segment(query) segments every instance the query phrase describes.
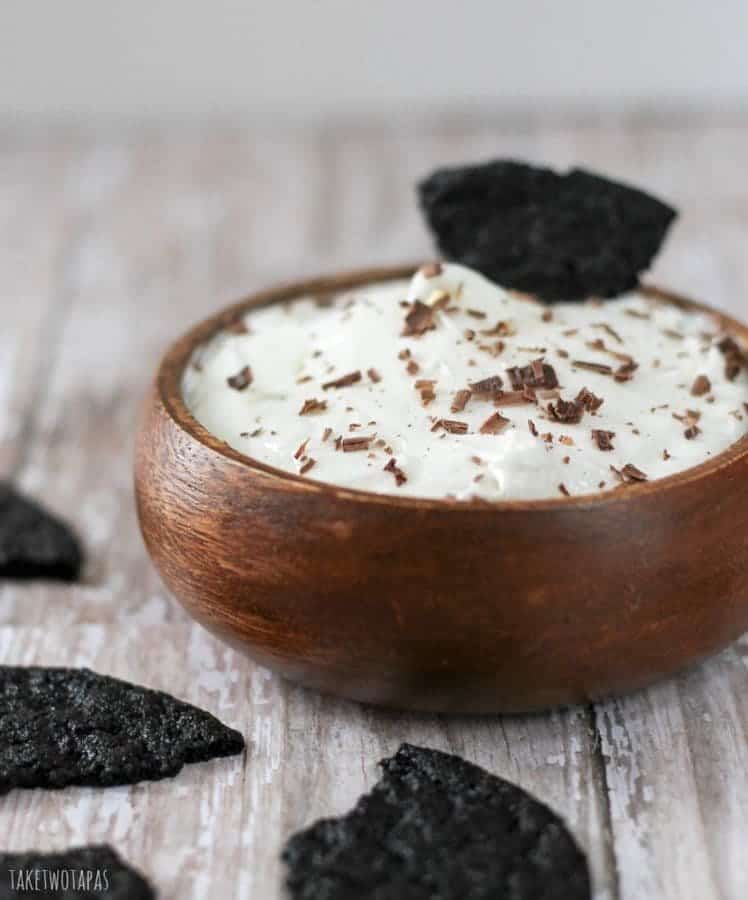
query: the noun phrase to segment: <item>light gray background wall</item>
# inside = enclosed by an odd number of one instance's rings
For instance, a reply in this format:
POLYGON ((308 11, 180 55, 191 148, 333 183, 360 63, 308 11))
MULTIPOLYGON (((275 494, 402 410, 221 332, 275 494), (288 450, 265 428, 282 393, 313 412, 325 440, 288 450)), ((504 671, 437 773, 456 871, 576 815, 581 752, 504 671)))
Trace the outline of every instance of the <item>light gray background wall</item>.
POLYGON ((298 121, 333 115, 398 115, 502 106, 514 109, 584 107, 701 106, 748 107, 748 0, 531 0, 506 2, 485 0, 244 0, 0 0, 0 118, 74 117, 93 122, 133 118, 178 119, 225 115, 298 121))

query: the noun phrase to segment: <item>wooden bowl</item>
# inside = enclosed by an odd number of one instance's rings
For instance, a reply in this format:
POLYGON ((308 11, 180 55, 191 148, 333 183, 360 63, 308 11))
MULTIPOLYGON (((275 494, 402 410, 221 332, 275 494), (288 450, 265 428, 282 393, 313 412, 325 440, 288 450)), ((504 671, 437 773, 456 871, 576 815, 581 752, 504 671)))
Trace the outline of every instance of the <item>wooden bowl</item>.
MULTIPOLYGON (((368 702, 403 708, 449 712, 521 711, 584 701, 642 686, 718 650, 748 628, 748 436, 705 464, 665 479, 594 496, 484 505, 383 496, 312 482, 247 458, 207 432, 191 415, 182 400, 181 377, 193 350, 246 310, 269 303, 411 276, 414 266, 363 271, 298 283, 258 293, 194 328, 168 351, 157 375, 137 443, 135 477, 138 511, 146 545, 168 588, 200 623, 261 663, 309 687, 368 702)), ((748 341, 747 327, 725 317, 725 326, 748 341)), ((706 309, 693 302, 650 288, 685 308, 706 309)))

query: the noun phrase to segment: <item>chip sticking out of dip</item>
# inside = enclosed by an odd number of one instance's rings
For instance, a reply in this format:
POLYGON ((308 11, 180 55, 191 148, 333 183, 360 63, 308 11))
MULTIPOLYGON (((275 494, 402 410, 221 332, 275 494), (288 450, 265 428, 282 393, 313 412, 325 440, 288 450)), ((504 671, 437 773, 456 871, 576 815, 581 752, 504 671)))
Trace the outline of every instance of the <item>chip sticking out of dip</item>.
POLYGON ((641 272, 647 269, 660 247, 677 212, 669 206, 644 192, 577 168, 561 175, 550 169, 507 160, 496 160, 489 163, 437 170, 420 183, 418 190, 421 207, 442 256, 477 270, 501 285, 533 294, 549 302, 581 299, 592 296, 611 297, 636 288, 641 272))

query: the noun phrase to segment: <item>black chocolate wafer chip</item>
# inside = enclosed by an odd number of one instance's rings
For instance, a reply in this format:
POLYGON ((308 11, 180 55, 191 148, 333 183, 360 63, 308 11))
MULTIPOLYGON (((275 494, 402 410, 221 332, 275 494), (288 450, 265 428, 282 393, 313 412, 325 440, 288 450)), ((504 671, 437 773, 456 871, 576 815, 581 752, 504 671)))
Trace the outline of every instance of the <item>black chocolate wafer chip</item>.
POLYGON ((0 854, 0 900, 16 900, 20 897, 32 897, 44 900, 132 900, 155 900, 156 894, 143 876, 125 864, 109 846, 89 846, 52 854, 33 852, 14 854, 0 854))
POLYGON ((498 900, 589 900, 591 892, 586 860, 557 814, 519 788, 456 756, 403 744, 395 756, 381 762, 385 774, 369 794, 362 797, 352 811, 340 819, 322 820, 288 840, 283 856, 288 868, 287 885, 293 900, 498 900))
POLYGON ((185 765, 243 752, 244 738, 208 713, 163 693, 81 669, 0 666, 0 795, 14 788, 62 788, 71 784, 104 787, 172 777, 185 765))
POLYGON ((75 581, 79 576, 83 561, 83 555, 77 537, 66 524, 46 511, 37 503, 21 495, 9 484, 0 482, 0 578, 15 578, 19 579, 44 578, 75 581))
POLYGON ((657 253, 676 214, 673 208, 644 192, 576 168, 562 175, 548 168, 531 166, 513 161, 498 160, 483 164, 437 170, 419 184, 418 190, 421 207, 442 256, 476 269, 498 284, 535 295, 547 301, 577 300, 589 297, 613 297, 637 286, 640 274, 647 269, 657 253))

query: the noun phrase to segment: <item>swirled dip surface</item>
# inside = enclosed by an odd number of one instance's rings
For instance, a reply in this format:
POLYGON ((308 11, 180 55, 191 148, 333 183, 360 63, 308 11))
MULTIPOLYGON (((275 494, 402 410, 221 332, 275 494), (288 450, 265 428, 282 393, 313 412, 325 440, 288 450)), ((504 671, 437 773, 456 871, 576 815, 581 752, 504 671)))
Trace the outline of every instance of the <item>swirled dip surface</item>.
POLYGON ((566 303, 548 307, 500 288, 464 266, 426 266, 410 281, 375 285, 329 298, 309 298, 257 310, 198 350, 184 375, 184 395, 191 412, 209 431, 243 453, 272 466, 316 480, 372 492, 433 498, 532 499, 595 493, 666 476, 700 464, 738 440, 748 430, 748 359, 736 340, 723 333, 715 316, 685 311, 665 301, 634 293, 603 303, 566 303))

